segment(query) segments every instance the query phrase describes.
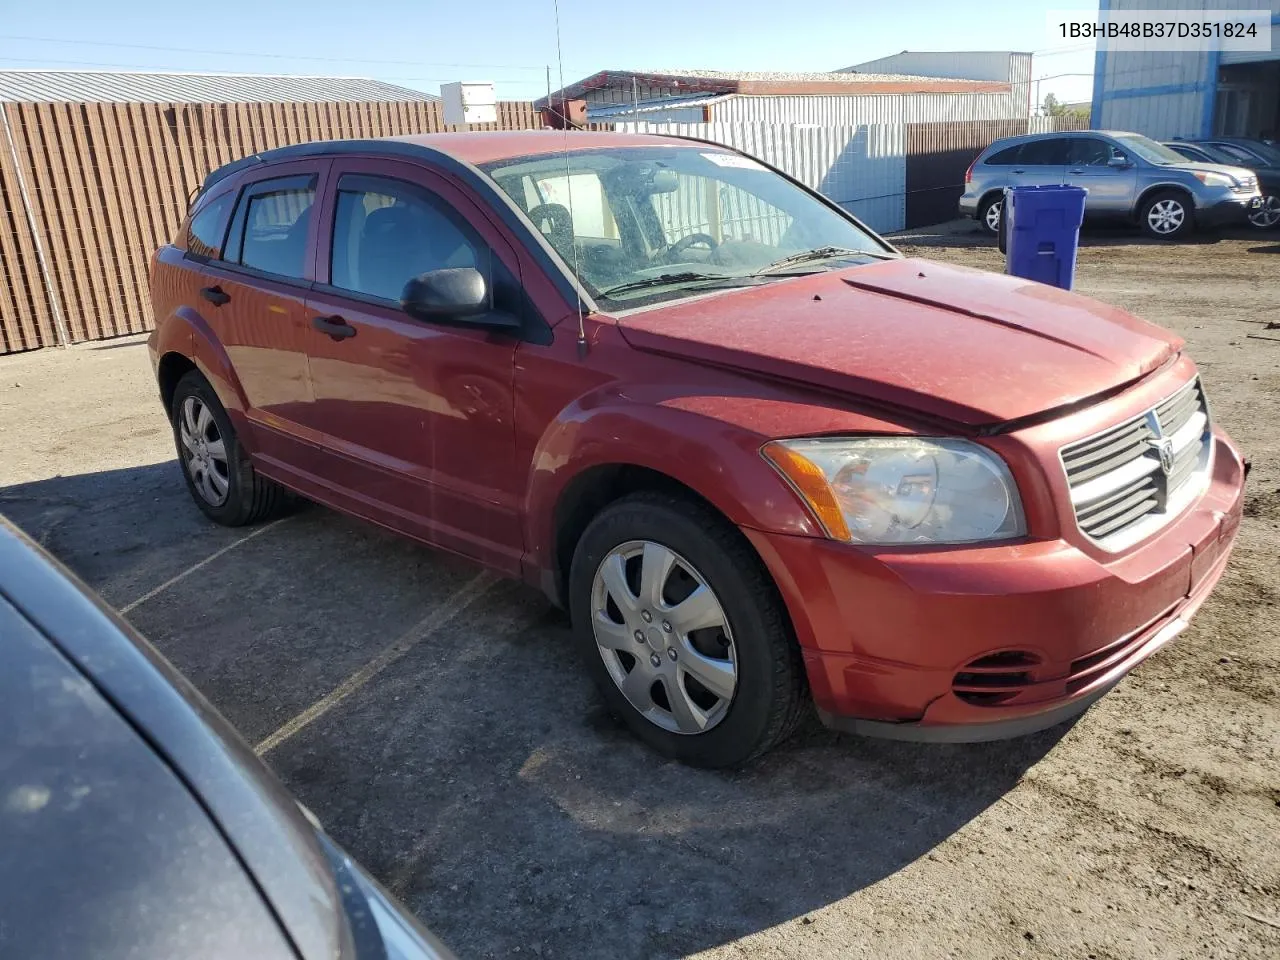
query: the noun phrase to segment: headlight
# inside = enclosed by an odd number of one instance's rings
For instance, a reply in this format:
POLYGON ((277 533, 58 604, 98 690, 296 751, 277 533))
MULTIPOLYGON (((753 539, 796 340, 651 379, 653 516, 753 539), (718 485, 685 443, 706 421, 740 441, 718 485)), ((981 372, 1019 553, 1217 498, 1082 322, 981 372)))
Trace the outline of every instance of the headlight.
POLYGON ((1233 178, 1227 175, 1208 171, 1193 171, 1193 176, 1206 185, 1211 186, 1222 186, 1233 187, 1238 184, 1233 178))
POLYGON ((874 438, 819 438, 778 441, 767 444, 761 451, 806 501, 831 538, 869 544, 953 544, 1006 539, 1024 535, 1025 525, 1017 488, 1004 462, 984 447, 964 440, 878 437, 874 438))

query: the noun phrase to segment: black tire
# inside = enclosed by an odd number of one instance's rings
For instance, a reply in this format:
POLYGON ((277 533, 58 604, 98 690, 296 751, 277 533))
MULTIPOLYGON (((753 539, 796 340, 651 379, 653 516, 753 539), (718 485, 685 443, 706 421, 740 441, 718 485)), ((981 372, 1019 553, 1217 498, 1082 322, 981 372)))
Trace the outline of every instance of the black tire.
POLYGON ((202 374, 193 370, 184 375, 175 387, 170 415, 179 462, 190 495, 204 514, 218 524, 234 527, 260 522, 281 513, 292 499, 286 490, 256 472, 238 441, 233 427, 214 390, 202 374), (186 401, 191 398, 206 408, 216 428, 216 435, 224 445, 226 457, 225 481, 227 486, 224 502, 212 503, 200 490, 194 477, 191 457, 183 442, 180 422, 186 401))
POLYGON ((1195 230, 1195 214, 1193 202, 1186 194, 1175 190, 1167 190, 1155 193, 1145 199, 1139 211, 1139 226, 1145 235, 1154 239, 1172 242, 1187 239, 1195 230), (1171 204, 1181 212, 1181 217, 1176 226, 1169 229, 1161 229, 1153 221, 1158 218, 1153 214, 1161 204, 1171 204))
POLYGON ((569 578, 569 602, 575 642, 612 712, 626 723, 635 735, 662 755, 696 766, 715 768, 737 766, 771 749, 791 735, 811 709, 801 654, 777 588, 753 549, 736 528, 707 507, 675 496, 646 492, 625 497, 602 510, 585 530, 575 550, 569 578), (595 576, 605 557, 619 545, 638 540, 657 542, 690 561, 719 600, 733 636, 738 684, 722 720, 701 734, 681 734, 661 728, 644 717, 622 693, 601 656, 592 625, 592 593, 595 576))
POLYGON ((976 219, 981 230, 986 234, 993 237, 998 236, 1000 232, 1000 225, 1003 221, 1002 211, 1003 199, 1001 194, 997 193, 989 196, 983 200, 979 206, 976 219), (988 216, 994 206, 996 209, 996 222, 994 226, 988 222, 988 216))

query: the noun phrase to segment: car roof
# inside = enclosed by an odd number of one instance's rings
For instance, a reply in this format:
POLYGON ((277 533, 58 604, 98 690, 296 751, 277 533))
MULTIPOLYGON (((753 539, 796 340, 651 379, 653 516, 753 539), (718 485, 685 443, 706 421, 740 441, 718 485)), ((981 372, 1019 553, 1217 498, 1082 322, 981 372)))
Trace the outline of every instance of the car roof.
POLYGON ((1085 130, 1055 131, 1039 133, 1023 134, 1002 138, 992 142, 991 146, 1004 145, 1037 140, 1085 136, 1104 136, 1111 137, 1140 136, 1132 131, 1092 129, 1085 130))
POLYGON ((249 156, 215 169, 206 177, 202 189, 207 190, 215 183, 238 171, 261 163, 355 153, 395 157, 415 154, 442 156, 474 166, 507 159, 621 147, 692 147, 729 152, 732 148, 679 137, 545 129, 540 130, 419 134, 382 138, 316 141, 282 147, 249 156))
POLYGON ((585 131, 564 131, 547 129, 541 130, 425 134, 388 138, 392 142, 406 142, 430 148, 476 165, 506 159, 616 147, 657 146, 695 146, 695 142, 675 137, 656 135, 585 131))

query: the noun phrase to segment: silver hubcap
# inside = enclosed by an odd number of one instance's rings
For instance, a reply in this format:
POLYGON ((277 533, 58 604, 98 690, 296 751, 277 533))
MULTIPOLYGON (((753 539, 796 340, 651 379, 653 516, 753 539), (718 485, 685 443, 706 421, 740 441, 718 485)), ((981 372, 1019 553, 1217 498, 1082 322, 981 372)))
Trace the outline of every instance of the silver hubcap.
POLYGON ((994 232, 998 231, 1000 222, 1002 202, 995 202, 990 205, 987 210, 985 216, 985 221, 988 228, 994 232))
POLYGON ((649 541, 628 541, 613 549, 600 564, 593 582, 591 613, 595 640, 608 672, 630 704, 653 724, 677 734, 700 734, 722 722, 732 701, 737 683, 736 652, 727 618, 714 592, 691 564, 668 547, 649 541))
POLYGON ((1250 214, 1249 220, 1254 226, 1268 229, 1280 224, 1280 196, 1263 196, 1261 207, 1250 214))
POLYGON ((1170 234, 1176 232, 1182 225, 1185 219, 1185 209, 1179 201, 1171 199, 1165 199, 1154 204, 1149 211, 1147 217, 1148 223, 1153 231, 1160 234, 1170 234))
POLYGON ((212 506, 220 506, 226 502, 229 491, 229 471, 225 443, 219 432, 216 422, 207 406, 198 397, 185 398, 180 410, 179 435, 183 450, 184 466, 200 496, 212 506))

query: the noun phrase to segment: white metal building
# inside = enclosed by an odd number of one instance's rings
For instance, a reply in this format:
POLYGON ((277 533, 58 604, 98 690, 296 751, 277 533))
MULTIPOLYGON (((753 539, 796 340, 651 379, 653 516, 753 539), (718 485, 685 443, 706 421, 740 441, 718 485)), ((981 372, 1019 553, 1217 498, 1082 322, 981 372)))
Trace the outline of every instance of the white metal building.
MULTIPOLYGON (((1180 52, 1098 51, 1095 63, 1095 81, 1092 114, 1094 127, 1136 131, 1158 139, 1228 136, 1275 136, 1280 133, 1280 45, 1273 40, 1272 51, 1180 52)), ((1161 9, 1180 10, 1227 9, 1272 10, 1273 36, 1280 36, 1280 0, 1100 0, 1100 11, 1161 9)))
POLYGON ((1014 102, 1026 106, 1024 116, 1032 113, 1032 53, 1011 51, 904 51, 896 54, 844 68, 843 72, 866 73, 896 73, 939 78, 960 78, 979 81, 992 81, 1010 84, 1010 97, 1014 102))
MULTIPOLYGON (((588 119, 593 122, 641 121, 688 123, 710 122, 723 123, 758 122, 811 125, 846 125, 953 121, 1023 119, 1030 115, 1026 89, 1014 86, 1007 77, 991 79, 857 72, 790 73, 683 70, 679 71, 603 71, 551 94, 550 101, 585 100, 588 119)), ((545 99, 534 104, 541 108, 549 102, 545 99)))

